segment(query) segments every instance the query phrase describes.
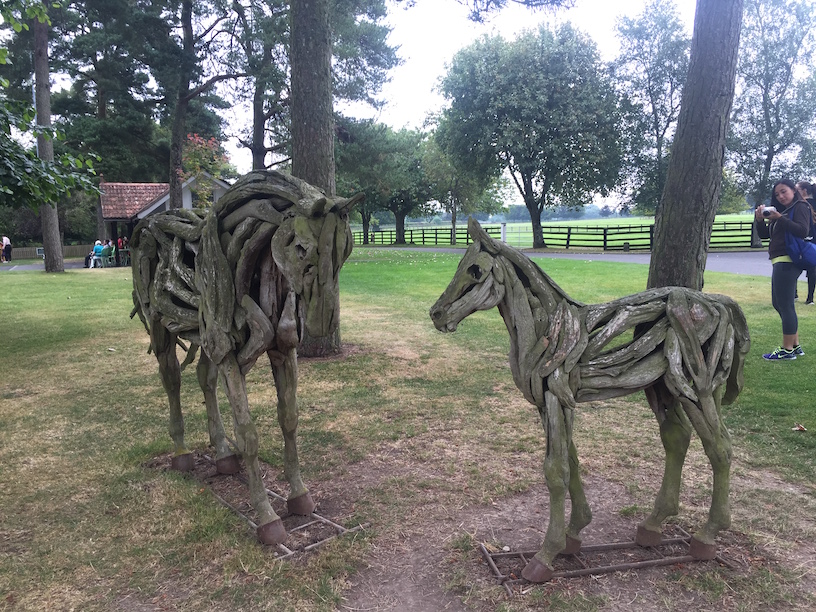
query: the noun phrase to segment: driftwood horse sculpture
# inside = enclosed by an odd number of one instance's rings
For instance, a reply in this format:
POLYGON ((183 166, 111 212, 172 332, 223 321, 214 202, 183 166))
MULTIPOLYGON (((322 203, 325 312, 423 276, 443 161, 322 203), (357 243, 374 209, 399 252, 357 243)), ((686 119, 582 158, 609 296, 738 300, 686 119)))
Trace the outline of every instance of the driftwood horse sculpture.
POLYGON ((131 242, 135 313, 139 316, 148 331, 170 407, 170 434, 175 446, 172 467, 183 472, 193 468, 192 456, 185 444, 180 397, 180 371, 195 359, 198 346, 202 349, 196 372, 205 398, 210 438, 215 449, 217 469, 224 474, 238 471, 238 461, 226 437, 216 397, 217 378, 220 373, 233 413, 235 443, 247 470, 251 502, 258 515, 257 537, 265 544, 282 543, 288 535, 269 502, 258 465, 259 437, 248 407, 245 376, 262 354, 268 355, 276 387, 278 419, 284 438, 284 474, 290 488, 287 506, 289 513, 309 515, 315 505, 301 477, 297 452, 297 348, 305 327, 314 338, 331 334, 337 328, 337 282, 340 268, 353 249, 347 218, 349 209, 362 197, 331 199, 304 181, 275 171, 255 172, 239 179, 209 211, 177 210, 148 217, 137 226, 131 242), (189 351, 181 367, 176 355, 177 343, 189 351))
POLYGON ((606 303, 586 305, 572 299, 522 253, 490 237, 472 218, 468 226, 472 240, 451 283, 429 312, 437 329, 451 333, 468 314, 497 306, 511 337, 509 360, 515 384, 539 411, 547 436, 545 472, 550 499, 550 518, 543 545, 521 573, 530 582, 545 582, 553 575, 552 561, 560 552, 573 553, 581 549, 580 532, 592 519, 582 485, 577 452, 571 436, 575 403, 606 399, 644 390, 658 423, 666 455, 663 481, 652 512, 637 528, 636 543, 647 547, 660 543, 662 521, 678 512, 681 475, 692 429, 699 435, 713 470, 713 494, 707 522, 691 537, 690 554, 702 560, 716 556, 715 536, 730 525, 729 503, 731 443, 721 416, 721 403, 731 403, 741 391, 743 362, 749 347, 749 335, 743 312, 731 298, 675 287, 653 289, 606 303), (568 526, 565 522, 565 493, 572 500, 568 526))

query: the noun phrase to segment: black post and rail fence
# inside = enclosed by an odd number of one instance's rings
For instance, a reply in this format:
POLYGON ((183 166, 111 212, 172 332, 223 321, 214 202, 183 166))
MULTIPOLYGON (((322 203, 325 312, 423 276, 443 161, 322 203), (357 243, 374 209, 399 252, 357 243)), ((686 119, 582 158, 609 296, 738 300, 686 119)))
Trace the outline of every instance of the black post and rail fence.
MULTIPOLYGON (((581 225, 542 225, 543 238, 547 247, 562 249, 614 251, 649 251, 652 247, 654 226, 650 224, 637 225, 587 226, 581 225)), ((733 250, 751 247, 752 221, 729 221, 713 223, 709 250, 733 250)), ((422 228, 405 228, 405 243, 416 246, 452 246, 452 228, 422 228)), ((482 225, 488 234, 513 246, 532 247, 532 233, 528 226, 523 234, 502 226, 482 225)), ((392 230, 370 231, 368 245, 396 245, 396 231, 392 230)), ((463 246, 471 243, 465 224, 456 228, 456 245, 463 246)), ((355 245, 363 245, 363 231, 353 232, 355 245)))
MULTIPOLYGON (((543 238, 549 248, 601 251, 648 251, 652 249, 653 229, 652 224, 596 226, 559 224, 555 225, 542 225, 543 238)), ((734 250, 751 248, 752 221, 729 221, 713 223, 709 250, 734 250)), ((451 246, 451 227, 405 228, 405 240, 408 245, 444 247, 451 246)), ((532 233, 529 225, 518 224, 512 227, 489 225, 482 226, 489 235, 517 247, 528 248, 532 247, 532 233)), ((369 232, 369 244, 383 246, 396 244, 396 231, 391 229, 369 232)), ((14 247, 13 259, 42 258, 43 247, 14 247)), ((92 244, 63 246, 64 258, 84 257, 93 248, 92 244)), ((458 225, 456 231, 456 245, 465 246, 471 242, 465 225, 458 225)), ((363 231, 352 232, 355 245, 363 245, 363 231)))

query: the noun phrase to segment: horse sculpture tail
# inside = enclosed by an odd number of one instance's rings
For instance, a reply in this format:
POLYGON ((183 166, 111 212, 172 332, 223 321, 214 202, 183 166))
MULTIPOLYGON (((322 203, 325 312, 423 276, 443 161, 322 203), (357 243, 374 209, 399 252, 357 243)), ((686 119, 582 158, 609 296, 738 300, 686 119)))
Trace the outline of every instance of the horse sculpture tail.
POLYGON ((729 298, 723 301, 730 315, 734 333, 734 353, 724 395, 721 403, 730 404, 739 396, 744 384, 743 366, 750 347, 750 337, 747 322, 743 312, 737 303, 729 298))

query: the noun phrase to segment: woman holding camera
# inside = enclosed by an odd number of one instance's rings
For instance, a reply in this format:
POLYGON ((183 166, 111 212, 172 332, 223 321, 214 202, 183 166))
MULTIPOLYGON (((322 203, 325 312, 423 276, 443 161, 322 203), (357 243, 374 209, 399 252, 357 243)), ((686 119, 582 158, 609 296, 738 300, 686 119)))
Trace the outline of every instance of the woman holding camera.
POLYGON ((755 212, 758 235, 763 238, 770 238, 769 249, 769 257, 772 263, 772 305, 781 317, 783 338, 782 346, 762 357, 767 360, 793 360, 804 352, 799 344, 798 331, 798 322, 794 302, 796 286, 801 269, 794 265, 786 250, 785 233, 789 232, 803 239, 807 236, 810 228, 811 208, 798 194, 794 183, 786 178, 773 185, 770 206, 760 205, 755 212))

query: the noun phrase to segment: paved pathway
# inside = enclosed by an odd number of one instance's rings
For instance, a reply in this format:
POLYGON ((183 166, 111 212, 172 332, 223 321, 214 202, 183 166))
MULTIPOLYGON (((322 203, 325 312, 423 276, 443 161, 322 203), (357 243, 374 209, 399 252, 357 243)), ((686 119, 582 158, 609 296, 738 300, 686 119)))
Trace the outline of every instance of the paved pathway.
MULTIPOLYGON (((765 249, 739 252, 713 252, 708 254, 706 270, 710 271, 767 276, 771 275, 772 267, 765 249)), ((565 258, 582 260, 618 262, 648 265, 650 261, 650 253, 593 253, 537 252, 527 251, 527 255, 534 258, 565 258)), ((0 265, 0 271, 44 270, 44 264, 40 262, 31 264, 17 265, 13 262, 0 265)), ((460 253, 464 249, 426 247, 399 247, 403 250, 460 253)), ((65 261, 65 269, 83 269, 83 261, 75 259, 65 261)))

